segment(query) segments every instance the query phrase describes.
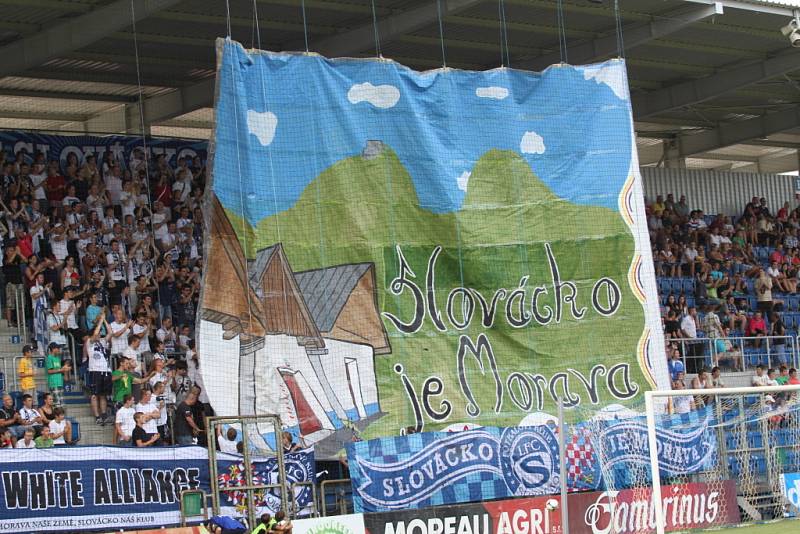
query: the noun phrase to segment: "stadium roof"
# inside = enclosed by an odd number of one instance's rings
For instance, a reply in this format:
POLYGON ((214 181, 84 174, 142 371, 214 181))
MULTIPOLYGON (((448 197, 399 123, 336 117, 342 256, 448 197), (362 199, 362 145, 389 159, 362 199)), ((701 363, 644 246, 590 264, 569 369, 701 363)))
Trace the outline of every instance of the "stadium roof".
MULTIPOLYGON (((152 134, 207 138, 211 128, 215 60, 214 39, 227 34, 229 6, 231 36, 247 45, 274 50, 303 50, 307 38, 310 50, 333 56, 375 56, 375 38, 371 0, 305 0, 305 21, 299 0, 191 0, 0 0, 0 127, 70 132, 113 133, 140 132, 139 82, 141 78, 144 122, 152 134)), ((684 163, 689 167, 781 173, 797 169, 800 144, 800 49, 793 48, 779 29, 790 22, 800 1, 714 0, 620 0, 623 33, 642 165, 684 163)), ((439 68, 443 63, 437 7, 443 15, 444 50, 449 68, 485 69, 499 67, 501 34, 496 0, 375 0, 381 53, 417 69, 439 68)), ((539 70, 560 60, 556 0, 503 0, 511 67, 539 70)), ((614 0, 563 0, 569 63, 585 63, 618 55, 614 0)))

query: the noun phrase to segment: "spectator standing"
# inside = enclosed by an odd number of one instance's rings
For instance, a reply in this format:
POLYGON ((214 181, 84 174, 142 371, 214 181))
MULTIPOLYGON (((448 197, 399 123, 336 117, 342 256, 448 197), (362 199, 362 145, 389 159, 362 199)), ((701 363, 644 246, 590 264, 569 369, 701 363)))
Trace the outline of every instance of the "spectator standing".
POLYGON ((107 401, 113 390, 109 356, 111 333, 110 328, 105 328, 107 324, 105 316, 101 314, 96 316, 94 330, 86 342, 86 348, 88 356, 88 365, 89 381, 91 392, 91 407, 97 425, 106 425, 109 419, 107 401), (101 334, 104 328, 107 333, 105 337, 101 334))
POLYGON ((685 373, 685 366, 681 358, 680 352, 678 348, 673 348, 671 351, 671 358, 668 362, 668 366, 671 378, 673 381, 677 380, 679 373, 685 373))
POLYGON ((149 433, 145 430, 144 426, 147 422, 145 414, 137 411, 134 415, 135 427, 132 432, 132 442, 134 447, 148 447, 154 445, 159 439, 159 435, 156 433, 149 433))
POLYGON ((25 345, 23 348, 23 358, 21 358, 18 364, 17 371, 20 389, 24 395, 28 395, 32 397, 36 397, 35 373, 34 369, 33 356, 34 347, 31 345, 25 345))
POLYGON ((193 415, 193 408, 197 401, 197 396, 190 392, 186 397, 184 401, 179 404, 176 410, 174 426, 176 444, 181 445, 190 445, 194 444, 197 437, 202 431, 196 424, 193 415))
POLYGON ((111 341, 111 353, 112 357, 121 357, 123 353, 128 346, 128 336, 134 321, 126 321, 124 311, 118 306, 114 311, 114 321, 108 326, 112 334, 111 341))
POLYGON ((5 282, 5 290, 6 302, 5 313, 7 322, 9 327, 17 327, 17 309, 19 301, 23 291, 22 268, 24 258, 20 252, 17 244, 12 240, 11 244, 6 245, 2 268, 5 282))
POLYGON ((755 287, 758 306, 758 310, 764 313, 768 313, 772 311, 773 303, 772 293, 773 281, 768 275, 761 267, 758 272, 758 277, 755 283, 755 287))
POLYGON ((685 344, 686 348, 686 367, 689 372, 694 372, 699 365, 697 361, 698 352, 698 346, 696 342, 698 328, 696 307, 689 307, 687 315, 681 321, 681 329, 682 337, 687 340, 685 344))
POLYGON ((238 433, 236 429, 232 427, 228 427, 227 431, 223 433, 221 426, 217 426, 217 441, 221 452, 231 454, 237 454, 237 439, 238 433))
POLYGON ((144 388, 140 402, 135 405, 135 411, 143 414, 143 418, 139 424, 144 428, 145 432, 150 435, 154 434, 159 435, 158 430, 158 424, 161 414, 159 405, 153 396, 152 391, 144 388))
POLYGON ((50 343, 46 360, 46 370, 48 377, 48 387, 53 399, 55 407, 63 407, 64 379, 64 374, 69 372, 70 368, 69 361, 62 366, 61 353, 61 346, 56 343, 50 343))
POLYGON ((134 400, 132 395, 128 394, 122 398, 122 405, 117 411, 115 417, 117 444, 123 446, 132 446, 131 440, 133 431, 136 426, 134 418, 136 411, 134 408, 134 400))

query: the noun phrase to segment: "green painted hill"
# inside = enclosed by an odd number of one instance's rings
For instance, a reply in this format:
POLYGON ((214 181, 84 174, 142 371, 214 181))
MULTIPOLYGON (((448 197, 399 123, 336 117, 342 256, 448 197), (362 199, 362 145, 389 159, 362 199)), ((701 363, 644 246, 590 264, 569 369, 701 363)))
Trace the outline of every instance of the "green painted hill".
MULTIPOLYGON (((573 281, 578 289, 577 305, 590 306, 590 291, 596 280, 607 275, 622 287, 622 303, 616 314, 606 319, 590 309, 583 320, 574 320, 567 311, 561 323, 515 329, 506 324, 502 301, 494 328, 483 329, 478 316, 465 330, 437 331, 427 318, 421 331, 412 336, 399 333, 386 319, 384 323, 391 339, 392 354, 376 358, 382 410, 389 414, 370 427, 367 435, 394 434, 399 428, 413 424, 413 414, 393 365, 401 363, 418 391, 426 377, 435 374, 445 381, 445 397, 453 403, 453 415, 443 424, 471 420, 465 413, 466 402, 459 389, 456 359, 459 335, 466 334, 473 340, 483 332, 489 338, 503 378, 515 370, 549 376, 568 367, 587 373, 594 364, 629 361, 634 371, 632 379, 644 388, 645 382, 633 355, 644 325, 643 310, 628 288, 627 275, 634 249, 634 240, 619 214, 606 208, 575 205, 558 197, 535 176, 527 162, 514 152, 492 151, 485 154, 473 168, 462 208, 456 213, 436 214, 420 207, 413 181, 393 151, 386 149, 371 160, 356 156, 339 162, 320 174, 305 190, 292 208, 260 221, 255 229, 248 228, 248 254, 281 241, 295 272, 353 262, 375 262, 378 281, 378 300, 382 310, 408 320, 414 304, 408 294, 394 296, 387 290, 398 269, 395 245, 400 245, 416 276, 416 283, 424 290, 427 260, 436 244, 443 247, 436 269, 436 298, 442 311, 452 288, 460 286, 475 288, 488 300, 499 287, 512 292, 526 275, 528 309, 533 286, 546 285, 550 293, 539 298, 539 307, 554 306, 550 271, 543 244, 550 243, 563 280, 573 281)), ((474 379, 473 389, 484 412, 477 422, 496 425, 516 424, 526 414, 506 399, 501 414, 493 414, 495 386, 471 363, 468 372, 474 379)), ((616 402, 602 387, 601 404, 616 402)), ((544 409, 554 413, 555 407, 548 401, 544 409)), ((241 220, 235 220, 234 227, 241 228, 241 220)))

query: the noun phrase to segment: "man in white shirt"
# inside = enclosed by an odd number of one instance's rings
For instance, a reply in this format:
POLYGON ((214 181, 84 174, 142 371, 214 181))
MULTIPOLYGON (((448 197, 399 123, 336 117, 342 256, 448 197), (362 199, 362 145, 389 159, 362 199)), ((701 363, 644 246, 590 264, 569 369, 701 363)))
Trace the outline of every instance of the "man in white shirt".
POLYGON ((123 405, 116 412, 115 420, 117 439, 119 445, 127 446, 131 446, 131 436, 135 426, 134 415, 136 411, 133 406, 134 404, 132 395, 126 395, 123 399, 123 405))
POLYGON ((165 208, 162 202, 156 201, 154 204, 154 209, 152 215, 152 225, 154 229, 154 236, 156 240, 160 240, 168 233, 168 225, 170 218, 170 214, 169 209, 165 208))
POLYGON ((61 304, 60 302, 53 305, 51 312, 47 313, 48 344, 51 343, 55 343, 62 346, 67 346, 67 341, 65 331, 66 325, 64 324, 63 317, 61 314, 61 304))
POLYGON ((764 368, 761 364, 756 367, 755 375, 751 377, 751 385, 755 387, 765 386, 767 385, 768 377, 764 373, 764 368))
POLYGON ((59 262, 63 262, 68 255, 66 227, 60 222, 55 224, 50 233, 48 239, 53 255, 59 262))
POLYGON ((113 162, 109 173, 105 177, 106 190, 111 203, 115 205, 120 205, 120 195, 122 191, 122 183, 120 165, 116 162, 113 162))
POLYGON ((16 444, 16 448, 21 449, 32 449, 36 448, 34 438, 34 431, 31 429, 26 429, 23 438, 18 440, 16 444))
POLYGON ((236 439, 238 434, 236 429, 229 426, 226 432, 222 432, 221 425, 217 427, 217 441, 222 453, 237 454, 237 441, 236 439))
POLYGON ((145 361, 150 359, 152 355, 149 339, 151 332, 151 325, 150 318, 144 313, 139 313, 136 318, 136 322, 132 325, 132 333, 140 337, 140 342, 138 350, 138 354, 142 360, 149 364, 149 362, 145 361))
POLYGON ((111 370, 109 362, 109 353, 110 341, 112 334, 104 316, 101 314, 90 337, 86 340, 86 351, 88 355, 88 364, 89 380, 92 395, 90 401, 96 424, 103 425, 108 424, 107 405, 107 399, 112 393, 113 387, 111 377, 111 370), (105 337, 101 336, 101 330, 105 327, 107 333, 105 337))
POLYGON ((181 167, 177 170, 176 179, 172 187, 173 194, 178 193, 177 201, 180 203, 186 202, 191 192, 191 184, 193 177, 191 171, 185 167, 185 162, 183 162, 181 167))
POLYGON ((114 311, 114 320, 109 326, 112 335, 111 338, 111 352, 112 356, 122 354, 128 346, 128 342, 127 338, 134 321, 126 321, 124 313, 122 309, 118 307, 114 311))
POLYGON ((163 318, 161 327, 156 331, 156 336, 160 342, 163 342, 167 351, 174 351, 177 340, 177 335, 172 325, 172 316, 167 316, 163 318))
POLYGON ((109 278, 117 284, 124 284, 126 281, 127 268, 128 268, 126 255, 117 239, 112 239, 111 244, 111 250, 106 256, 109 278))
POLYGON ((155 400, 152 393, 149 389, 144 389, 142 392, 142 397, 140 402, 136 404, 135 411, 143 413, 144 415, 142 427, 148 434, 158 434, 158 424, 161 414, 161 407, 155 400))
POLYGON ((691 340, 686 342, 686 361, 687 367, 690 372, 695 372, 698 364, 702 363, 697 360, 697 356, 698 344, 692 341, 697 338, 697 321, 696 317, 697 313, 695 307, 689 307, 687 315, 681 320, 680 327, 684 338, 691 340))

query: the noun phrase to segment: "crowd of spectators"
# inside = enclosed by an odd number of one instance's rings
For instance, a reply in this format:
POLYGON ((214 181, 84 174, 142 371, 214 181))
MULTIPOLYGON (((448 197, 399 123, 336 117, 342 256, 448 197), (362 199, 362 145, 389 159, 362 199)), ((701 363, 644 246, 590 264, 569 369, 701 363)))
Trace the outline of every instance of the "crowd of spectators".
MULTIPOLYGON (((665 197, 660 195, 646 207, 655 270, 658 281, 669 371, 674 389, 720 387, 720 367, 735 371, 756 368, 753 384, 769 381, 768 375, 796 380, 790 336, 796 334, 794 312, 800 310, 798 287, 800 280, 800 207, 792 209, 788 201, 773 215, 765 198, 753 197, 744 207, 740 216, 706 215, 702 210, 690 208, 684 195, 677 202, 671 193, 665 197), (686 384, 686 373, 697 374, 690 385, 686 384)), ((674 408, 676 412, 688 411, 703 404, 698 398, 680 397, 674 408)))
POLYGON ((63 166, 57 161, 47 161, 42 153, 29 155, 23 148, 10 159, 0 150, 0 237, 3 243, 0 258, 0 305, 11 328, 24 316, 31 335, 16 368, 18 400, 7 394, 0 415, 0 426, 5 446, 43 446, 73 442, 69 422, 64 423, 64 392, 79 381, 90 394, 95 425, 114 425, 116 443, 135 446, 203 442, 203 416, 210 411, 199 371, 198 349, 193 338, 203 261, 201 203, 206 180, 206 167, 199 157, 180 157, 173 168, 163 154, 148 160, 142 150, 134 150, 129 161, 117 161, 111 152, 104 152, 100 161, 88 154, 82 162, 72 153, 63 166), (48 393, 42 397, 42 385, 34 382, 36 359, 44 359, 48 393), (26 313, 17 312, 24 305, 26 313))

